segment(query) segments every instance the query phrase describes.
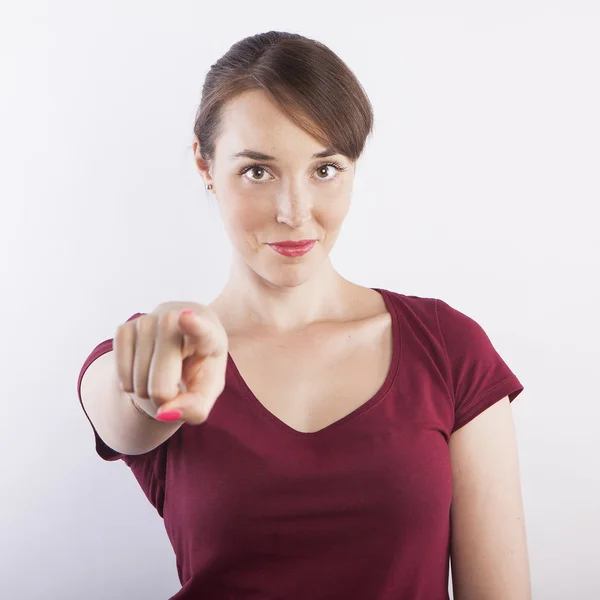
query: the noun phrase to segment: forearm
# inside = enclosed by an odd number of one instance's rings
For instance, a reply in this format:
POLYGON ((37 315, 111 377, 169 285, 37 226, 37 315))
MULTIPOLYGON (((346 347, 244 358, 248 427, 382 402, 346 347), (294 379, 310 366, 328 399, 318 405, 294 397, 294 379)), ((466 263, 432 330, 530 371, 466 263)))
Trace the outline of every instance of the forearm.
POLYGON ((142 454, 157 447, 175 433, 182 423, 169 423, 156 420, 137 405, 131 395, 121 390, 119 385, 113 353, 111 351, 97 358, 86 370, 81 383, 81 398, 86 412, 102 440, 112 449, 130 455, 142 454))

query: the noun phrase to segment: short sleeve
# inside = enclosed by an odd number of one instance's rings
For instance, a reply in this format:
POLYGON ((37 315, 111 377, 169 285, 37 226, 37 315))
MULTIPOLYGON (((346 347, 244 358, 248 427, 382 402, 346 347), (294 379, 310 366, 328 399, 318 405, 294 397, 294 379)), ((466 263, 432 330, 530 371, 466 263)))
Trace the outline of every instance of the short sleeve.
MULTIPOLYGON (((142 455, 128 455, 120 453, 108 446, 100 437, 86 411, 81 398, 81 382, 88 367, 99 357, 113 349, 113 339, 108 339, 97 345, 86 359, 80 371, 77 388, 80 405, 92 429, 94 435, 96 452, 104 461, 114 461, 121 460, 129 466, 149 501, 157 510, 162 517, 164 500, 164 488, 167 454, 167 444, 168 440, 153 450, 142 455)), ((137 313, 128 318, 128 322, 146 313, 137 313)))
POLYGON ((495 403, 507 396, 511 403, 525 388, 497 351, 485 331, 475 320, 438 299, 436 303, 436 314, 441 338, 447 355, 454 403, 454 424, 452 432, 458 430, 495 403))

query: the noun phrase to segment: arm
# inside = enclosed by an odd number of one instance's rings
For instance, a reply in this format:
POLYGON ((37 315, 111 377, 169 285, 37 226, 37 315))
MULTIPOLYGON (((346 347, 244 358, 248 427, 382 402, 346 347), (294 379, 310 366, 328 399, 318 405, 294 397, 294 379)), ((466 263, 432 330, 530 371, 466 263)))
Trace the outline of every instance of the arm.
POLYGON ((90 364, 81 381, 81 400, 89 417, 100 437, 109 447, 118 452, 129 455, 143 454, 152 450, 172 436, 183 423, 167 423, 156 420, 135 405, 130 395, 120 389, 113 352, 109 351, 99 357, 90 364))
POLYGON ((510 404, 506 396, 452 434, 449 444, 453 479, 453 494, 451 512, 452 541, 451 548, 452 581, 455 600, 531 600, 530 578, 516 439, 510 404))
MULTIPOLYGON (((120 388, 113 351, 109 351, 95 359, 88 367, 83 376, 81 383, 81 401, 89 418, 101 439, 112 449, 123 454, 132 455, 144 454, 156 448, 175 433, 183 423, 166 423, 154 419, 136 404, 131 396, 120 388)), ((170 310, 186 308, 195 308, 198 304, 187 302, 166 302, 157 306, 151 314, 159 315, 170 310)))

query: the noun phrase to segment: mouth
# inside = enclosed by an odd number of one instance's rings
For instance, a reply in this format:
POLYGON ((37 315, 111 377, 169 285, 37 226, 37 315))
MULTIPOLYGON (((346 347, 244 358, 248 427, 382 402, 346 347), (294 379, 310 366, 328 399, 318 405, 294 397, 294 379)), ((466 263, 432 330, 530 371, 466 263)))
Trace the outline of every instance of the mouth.
POLYGON ((302 256, 308 253, 313 248, 316 243, 316 240, 302 240, 304 241, 297 242, 287 241, 268 244, 274 251, 281 255, 292 257, 302 256))

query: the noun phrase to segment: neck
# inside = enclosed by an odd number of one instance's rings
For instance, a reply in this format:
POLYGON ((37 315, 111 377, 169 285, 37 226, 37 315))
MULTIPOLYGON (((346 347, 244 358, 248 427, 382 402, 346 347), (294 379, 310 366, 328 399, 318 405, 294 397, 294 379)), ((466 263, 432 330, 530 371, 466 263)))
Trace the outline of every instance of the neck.
POLYGON ((221 293, 210 305, 224 322, 225 327, 231 332, 259 329, 263 333, 283 333, 301 330, 311 324, 319 321, 343 319, 351 307, 347 306, 348 297, 356 286, 342 277, 333 267, 328 256, 319 268, 308 280, 298 283, 296 281, 277 286, 262 278, 243 261, 233 260, 227 284, 221 293))

